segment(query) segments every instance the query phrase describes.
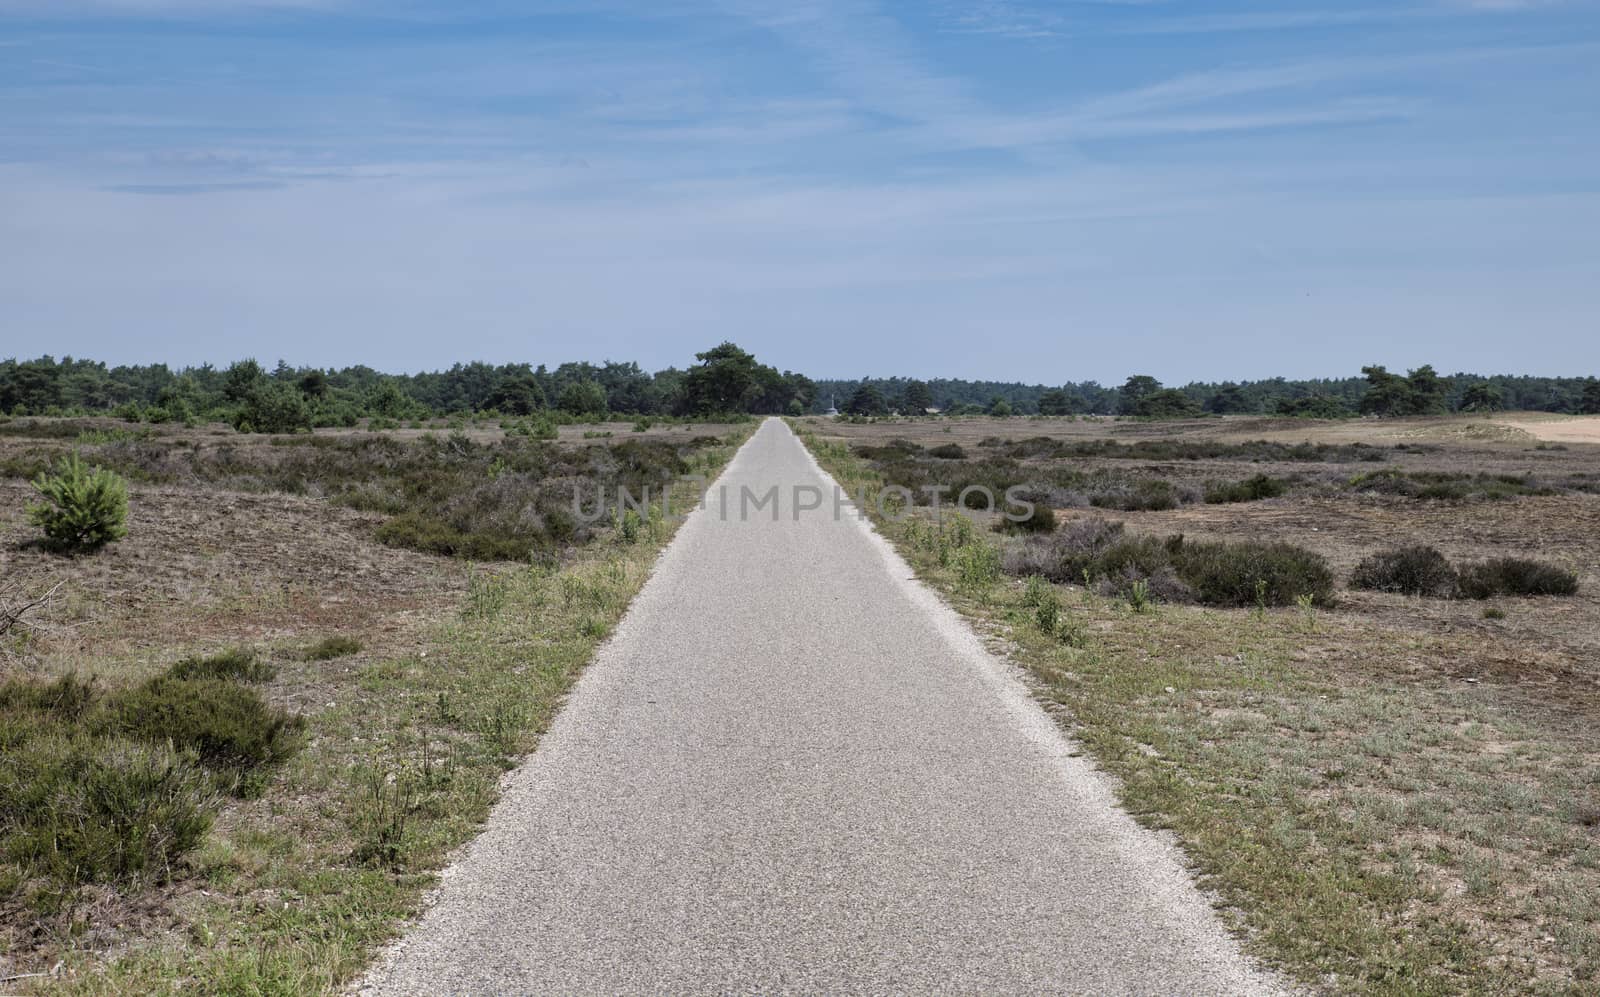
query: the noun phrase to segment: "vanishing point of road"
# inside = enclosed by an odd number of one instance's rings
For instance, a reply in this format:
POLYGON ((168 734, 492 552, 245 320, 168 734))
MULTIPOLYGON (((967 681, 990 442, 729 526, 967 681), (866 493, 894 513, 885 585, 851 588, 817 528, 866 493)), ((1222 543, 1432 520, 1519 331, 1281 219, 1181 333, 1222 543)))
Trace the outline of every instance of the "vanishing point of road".
POLYGON ((738 453, 700 511, 693 514, 535 752, 512 777, 486 828, 446 874, 432 908, 362 985, 370 994, 1025 993, 1228 995, 1276 992, 1277 983, 1250 965, 1190 879, 1174 846, 1117 810, 1109 784, 1082 759, 1015 678, 846 505, 835 517, 834 486, 783 422, 769 419, 738 453), (782 508, 740 516, 741 487, 760 497, 776 484, 782 508))

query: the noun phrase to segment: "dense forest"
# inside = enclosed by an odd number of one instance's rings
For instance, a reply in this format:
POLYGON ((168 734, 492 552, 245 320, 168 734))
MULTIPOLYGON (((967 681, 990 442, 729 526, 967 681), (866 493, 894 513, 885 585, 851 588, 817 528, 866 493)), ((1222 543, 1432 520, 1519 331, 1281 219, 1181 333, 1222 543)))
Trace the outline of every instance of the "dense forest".
POLYGON ((1399 375, 1377 365, 1363 368, 1360 376, 1332 379, 1199 383, 1170 388, 1148 375, 1134 375, 1116 387, 1086 381, 1056 386, 952 379, 865 378, 854 380, 818 380, 765 365, 731 342, 697 354, 693 365, 648 373, 632 362, 566 363, 551 370, 544 365, 471 363, 419 374, 386 374, 364 365, 337 369, 292 366, 280 360, 271 370, 248 358, 221 369, 210 365, 173 369, 164 364, 118 366, 67 357, 0 361, 0 413, 14 415, 114 414, 133 421, 228 421, 240 429, 277 432, 321 426, 355 425, 361 419, 403 420, 470 412, 565 421, 617 416, 703 417, 743 414, 807 414, 831 410, 862 416, 919 413, 1018 415, 1122 414, 1156 419, 1235 414, 1273 414, 1328 418, 1367 415, 1390 416, 1507 409, 1600 414, 1600 381, 1593 377, 1558 378, 1458 373, 1445 378, 1428 365, 1399 375))

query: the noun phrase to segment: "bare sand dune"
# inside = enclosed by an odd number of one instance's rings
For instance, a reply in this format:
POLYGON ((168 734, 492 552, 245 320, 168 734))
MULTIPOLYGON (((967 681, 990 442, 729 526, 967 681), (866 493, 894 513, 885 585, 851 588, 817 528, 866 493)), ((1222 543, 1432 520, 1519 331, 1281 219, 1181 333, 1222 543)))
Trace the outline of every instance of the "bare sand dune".
POLYGON ((1564 416, 1528 415, 1499 420, 1501 424, 1516 428, 1543 442, 1584 443, 1600 443, 1600 416, 1564 416))

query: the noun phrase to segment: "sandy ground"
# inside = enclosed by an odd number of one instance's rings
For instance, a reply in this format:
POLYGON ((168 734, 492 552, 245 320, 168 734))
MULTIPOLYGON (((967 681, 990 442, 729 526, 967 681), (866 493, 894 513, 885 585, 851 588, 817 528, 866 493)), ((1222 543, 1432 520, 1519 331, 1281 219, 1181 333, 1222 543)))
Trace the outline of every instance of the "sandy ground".
POLYGON ((1499 424, 1517 429, 1541 441, 1551 442, 1600 444, 1600 416, 1582 416, 1576 417, 1529 415, 1521 415, 1495 420, 1499 424))

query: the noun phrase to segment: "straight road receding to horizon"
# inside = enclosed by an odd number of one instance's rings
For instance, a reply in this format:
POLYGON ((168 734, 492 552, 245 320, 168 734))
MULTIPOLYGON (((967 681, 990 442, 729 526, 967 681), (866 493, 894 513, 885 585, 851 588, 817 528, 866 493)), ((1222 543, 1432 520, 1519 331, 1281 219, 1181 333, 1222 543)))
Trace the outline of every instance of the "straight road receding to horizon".
POLYGON ((1177 848, 1118 810, 1111 787, 1076 751, 1013 675, 848 506, 835 516, 834 486, 783 422, 769 419, 747 443, 669 548, 611 641, 600 652, 534 755, 512 777, 486 828, 446 874, 431 909, 361 986, 367 994, 509 993, 885 992, 1243 994, 1279 992, 1280 983, 1248 962, 1187 874, 1177 848), (778 485, 781 508, 741 514, 741 488, 762 495, 778 485), (794 515, 795 486, 822 489, 822 507, 794 515))

